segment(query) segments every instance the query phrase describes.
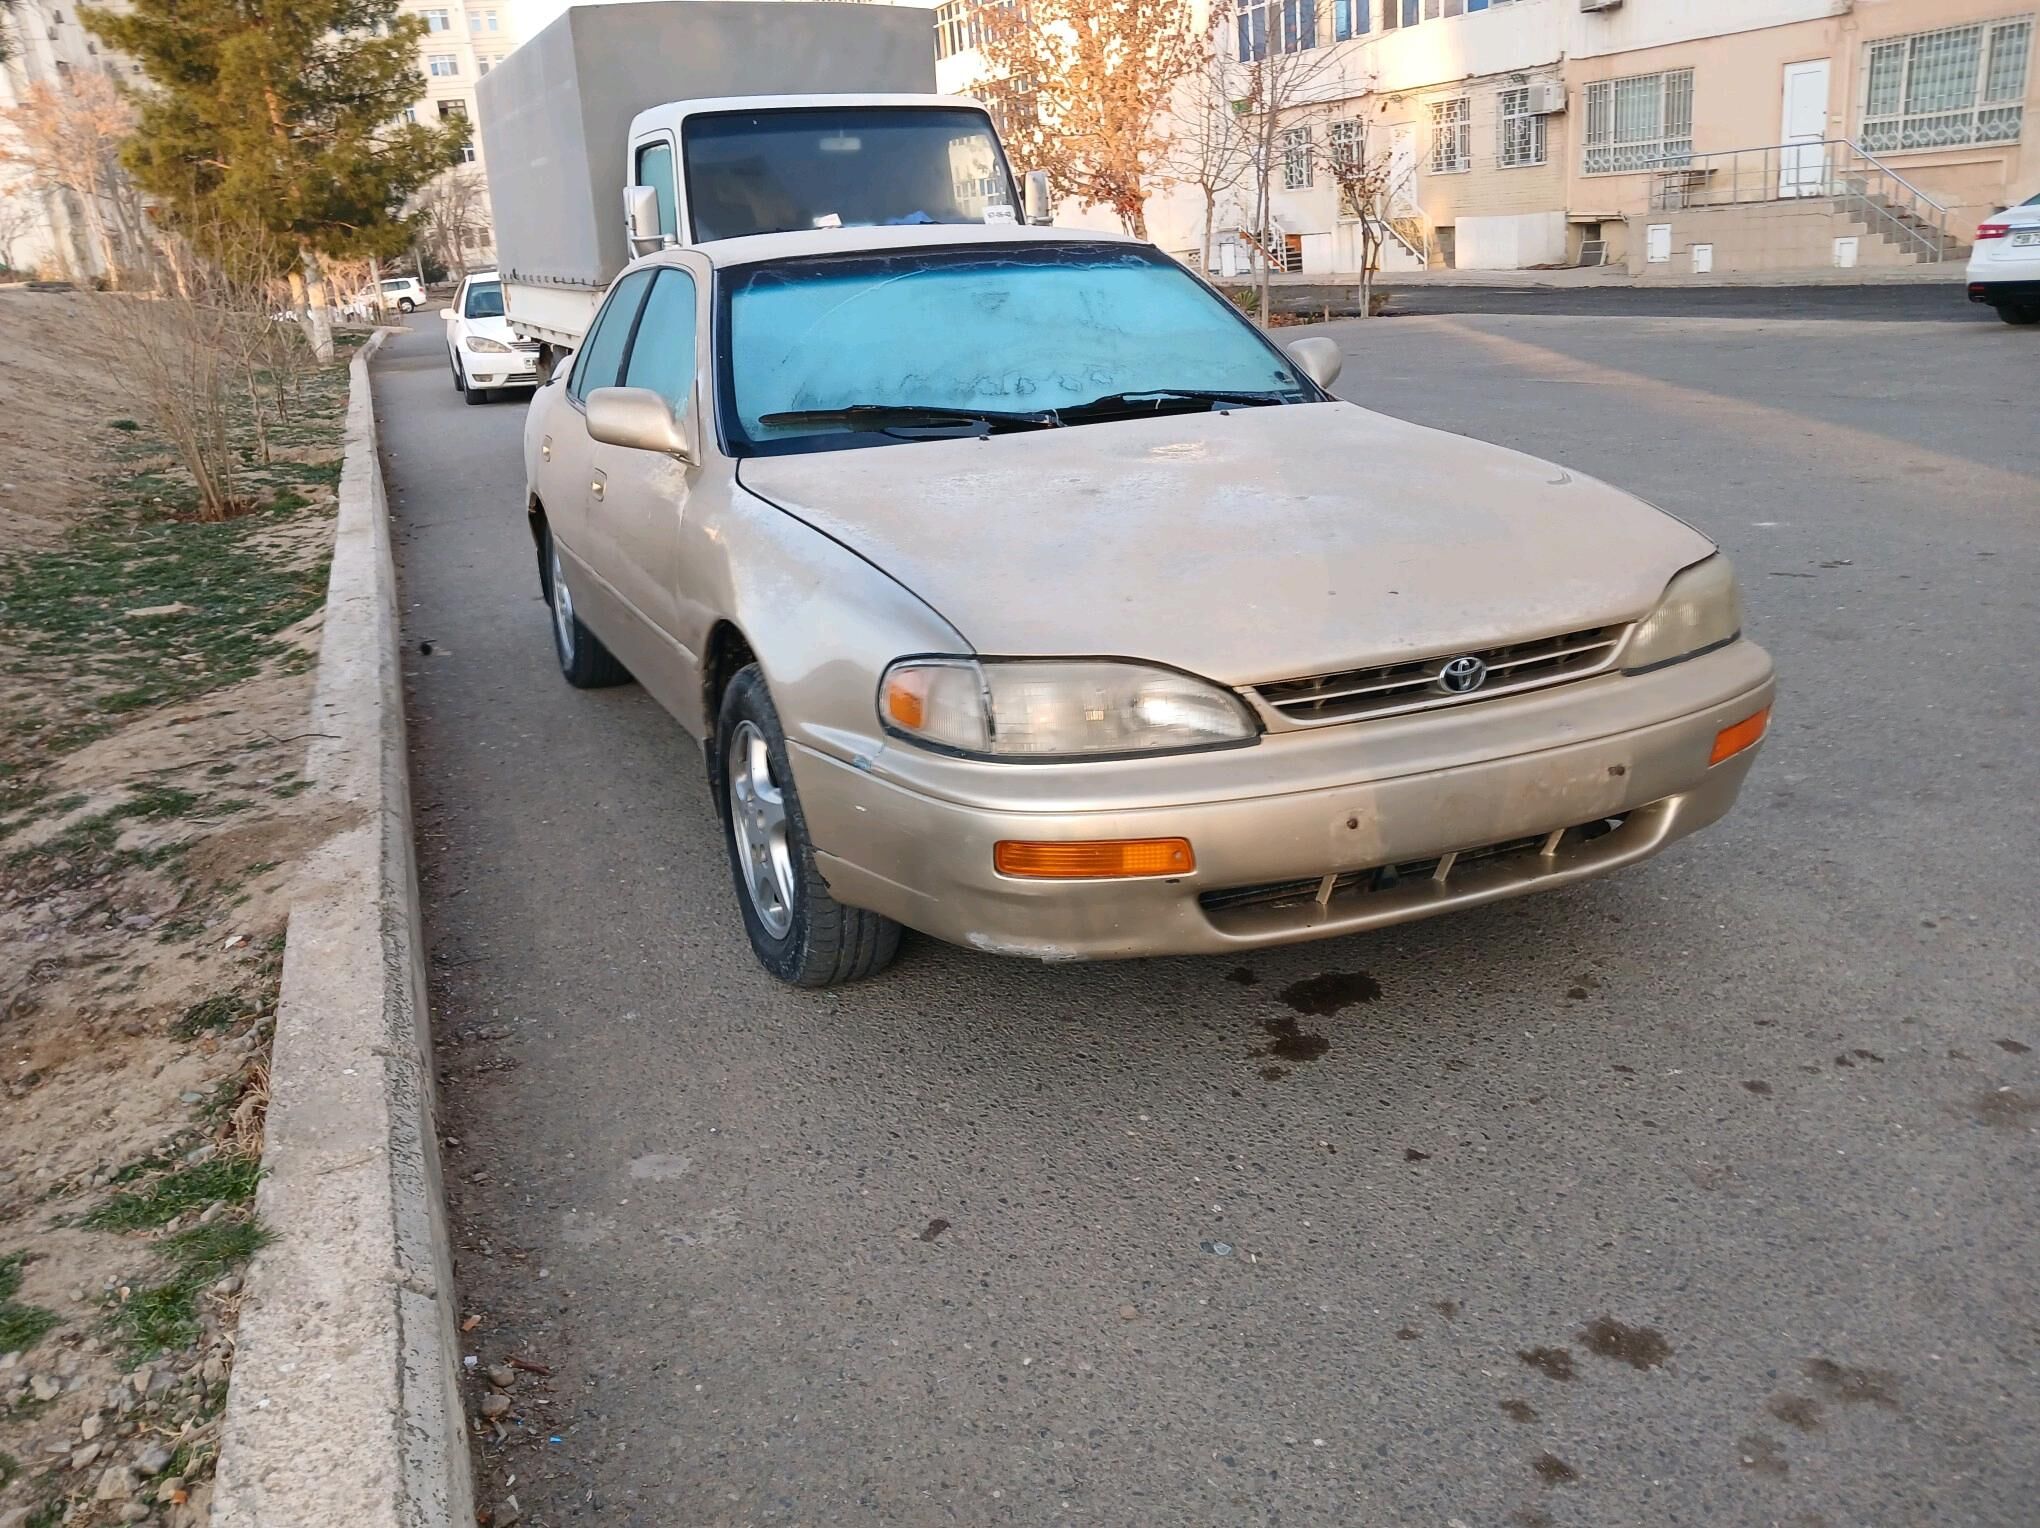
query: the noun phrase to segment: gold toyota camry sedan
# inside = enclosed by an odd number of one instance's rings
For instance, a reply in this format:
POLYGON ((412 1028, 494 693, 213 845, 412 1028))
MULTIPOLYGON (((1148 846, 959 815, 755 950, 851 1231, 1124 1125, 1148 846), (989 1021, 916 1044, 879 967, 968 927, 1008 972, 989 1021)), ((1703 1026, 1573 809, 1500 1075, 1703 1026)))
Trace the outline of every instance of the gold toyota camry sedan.
POLYGON ((759 959, 776 977, 811 987, 866 977, 890 962, 904 927, 989 952, 1054 960, 1225 951, 1346 934, 1573 882, 1640 861, 1729 811, 1764 736, 1774 688, 1770 658, 1744 635, 1735 573, 1702 534, 1630 495, 1542 460, 1380 415, 1330 396, 1340 356, 1322 337, 1278 349, 1207 286, 1144 242, 1029 228, 939 226, 764 235, 648 255, 618 278, 578 352, 535 397, 525 430, 529 518, 562 671, 578 687, 638 680, 703 744, 745 925, 759 959))

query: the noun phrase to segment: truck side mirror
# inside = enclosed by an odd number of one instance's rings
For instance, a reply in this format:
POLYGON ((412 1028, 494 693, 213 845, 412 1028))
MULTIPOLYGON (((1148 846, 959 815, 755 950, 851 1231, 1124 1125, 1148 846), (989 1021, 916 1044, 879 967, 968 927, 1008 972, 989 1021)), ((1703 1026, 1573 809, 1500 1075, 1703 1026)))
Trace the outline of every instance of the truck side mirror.
POLYGON ((1050 195, 1049 177, 1046 171, 1034 170, 1026 174, 1024 188, 1024 206, 1025 222, 1030 225, 1041 226, 1049 225, 1053 218, 1053 206, 1050 195))
POLYGON ((641 255, 662 247, 670 242, 660 225, 660 213, 656 189, 650 186, 629 186, 624 189, 627 232, 633 255, 641 255))

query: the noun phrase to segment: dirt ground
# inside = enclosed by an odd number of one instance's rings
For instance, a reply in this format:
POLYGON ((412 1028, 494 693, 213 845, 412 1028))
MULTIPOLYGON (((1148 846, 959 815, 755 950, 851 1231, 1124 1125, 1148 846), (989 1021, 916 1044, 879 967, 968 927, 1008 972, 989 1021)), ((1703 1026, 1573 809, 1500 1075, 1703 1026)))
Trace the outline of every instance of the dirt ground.
POLYGON ((345 399, 345 366, 311 373, 285 419, 270 423, 275 460, 242 459, 254 512, 224 525, 198 525, 186 513, 189 484, 135 403, 105 389, 120 371, 85 296, 0 289, 9 365, 0 372, 0 1087, 0 1528, 139 1522, 174 1528, 205 1521, 242 1266, 264 1234, 252 1216, 270 1031, 293 868, 330 828, 300 792, 345 399))

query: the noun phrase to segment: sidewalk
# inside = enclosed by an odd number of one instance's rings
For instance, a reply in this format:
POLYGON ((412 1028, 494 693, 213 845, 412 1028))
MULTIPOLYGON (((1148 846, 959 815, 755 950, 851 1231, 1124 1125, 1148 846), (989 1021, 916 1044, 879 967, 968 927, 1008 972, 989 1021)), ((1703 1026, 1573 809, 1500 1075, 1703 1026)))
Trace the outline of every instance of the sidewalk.
MULTIPOLYGON (((1966 267, 1960 260, 1911 266, 1836 268, 1830 266, 1751 272, 1672 273, 1635 276, 1622 266, 1521 270, 1432 269, 1417 271, 1383 271, 1376 276, 1376 289, 1389 292, 1426 287, 1518 288, 1529 289, 1630 288, 1634 289, 1908 285, 1962 284, 1966 267)), ((1329 288, 1357 287, 1358 273, 1276 273, 1271 276, 1271 287, 1329 288)), ((1233 278, 1222 284, 1242 284, 1242 278, 1233 278)))

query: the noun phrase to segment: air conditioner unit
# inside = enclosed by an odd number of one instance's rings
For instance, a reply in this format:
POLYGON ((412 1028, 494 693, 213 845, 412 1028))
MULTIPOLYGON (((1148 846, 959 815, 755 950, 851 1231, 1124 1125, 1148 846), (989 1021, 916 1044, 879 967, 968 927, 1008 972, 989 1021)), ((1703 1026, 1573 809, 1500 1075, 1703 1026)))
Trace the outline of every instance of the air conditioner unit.
POLYGON ((1561 82, 1547 81, 1530 84, 1526 91, 1528 101, 1527 112, 1534 115, 1549 115, 1562 114, 1566 107, 1566 90, 1561 82))
POLYGON ((1589 13, 1611 11, 1620 7, 1624 0, 1580 0, 1580 8, 1582 12, 1589 13))

